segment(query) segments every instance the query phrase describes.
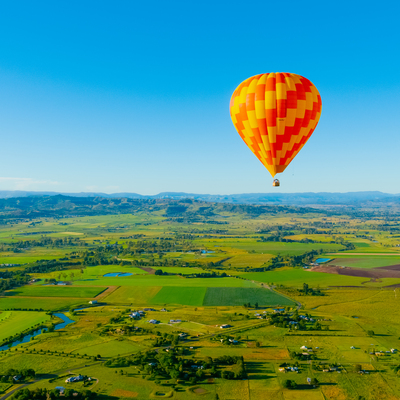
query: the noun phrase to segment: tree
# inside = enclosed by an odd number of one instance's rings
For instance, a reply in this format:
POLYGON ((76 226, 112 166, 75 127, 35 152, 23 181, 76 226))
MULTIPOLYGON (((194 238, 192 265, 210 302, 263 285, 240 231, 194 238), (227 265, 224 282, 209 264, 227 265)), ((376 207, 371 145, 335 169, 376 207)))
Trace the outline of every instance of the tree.
POLYGON ((372 336, 371 337, 375 335, 375 334, 373 330, 368 330, 367 332, 368 336, 372 336))
POLYGON ((285 380, 283 384, 285 388, 290 389, 295 389, 297 386, 296 382, 291 380, 285 380))
POLYGON ((311 380, 311 385, 316 386, 320 385, 319 384, 319 382, 317 378, 313 377, 311 380))
POLYGON ((307 283, 303 283, 303 290, 306 295, 308 294, 309 288, 308 284, 307 283))
POLYGON ((354 367, 355 372, 360 372, 362 370, 362 366, 360 364, 356 364, 354 367))

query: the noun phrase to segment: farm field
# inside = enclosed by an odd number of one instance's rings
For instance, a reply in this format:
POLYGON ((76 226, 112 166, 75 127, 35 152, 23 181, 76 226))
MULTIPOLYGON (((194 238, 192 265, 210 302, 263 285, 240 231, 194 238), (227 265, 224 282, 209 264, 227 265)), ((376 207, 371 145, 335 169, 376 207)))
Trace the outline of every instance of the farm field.
POLYGON ((7 337, 12 336, 20 332, 33 326, 50 320, 50 316, 43 312, 6 311, 0 313, 0 342, 7 337))
POLYGON ((81 287, 59 286, 26 286, 24 287, 13 290, 6 292, 6 296, 39 297, 63 297, 86 298, 90 298, 95 297, 106 289, 106 287, 81 287))
POLYGON ((201 241, 211 248, 219 247, 220 249, 229 251, 231 249, 255 252, 257 254, 264 253, 267 255, 275 255, 280 254, 282 255, 291 254, 295 255, 303 253, 310 250, 324 249, 326 251, 336 251, 343 248, 338 244, 322 243, 324 244, 316 243, 311 244, 305 243, 295 243, 259 242, 250 239, 230 240, 222 239, 218 241, 201 241))
POLYGON ((219 223, 193 223, 165 217, 163 210, 141 211, 136 214, 104 215, 56 219, 46 218, 0 226, 0 259, 23 266, 0 266, 0 284, 11 282, 0 294, 0 340, 5 340, 37 324, 60 323, 49 314, 57 312, 74 322, 57 330, 41 334, 32 340, 0 352, 0 376, 10 368, 34 368, 38 380, 28 388, 52 388, 65 385, 65 371, 72 375, 83 374, 96 379, 84 387, 81 382, 69 386, 79 391, 89 387, 106 400, 137 398, 215 399, 217 394, 221 400, 236 399, 300 399, 351 400, 370 399, 370 384, 376 388, 374 399, 400 399, 400 383, 395 367, 400 365, 399 347, 400 315, 400 278, 369 278, 316 271, 312 263, 319 258, 331 258, 326 267, 337 265, 369 271, 400 264, 397 237, 380 230, 380 220, 364 221, 323 211, 258 215, 219 211, 212 217, 219 223), (175 353, 175 363, 187 360, 178 379, 162 371, 163 357, 170 358, 170 350, 175 353), (242 358, 247 378, 236 378, 237 364, 242 358), (282 365, 298 366, 300 372, 281 372, 282 365), (323 372, 323 365, 338 366, 340 372, 323 372), (314 388, 307 384, 307 377, 316 378, 321 383, 314 388), (296 390, 284 388, 288 379, 298 384, 296 390), (219 361, 221 357, 236 357, 232 364, 219 361), (132 274, 128 276, 104 277, 109 273, 132 274), (49 285, 60 281, 68 281, 67 286, 49 285), (303 346, 307 346, 308 358, 297 355, 305 352, 303 346), (139 310, 143 313, 140 318, 131 313, 139 310), (370 373, 359 374, 357 367, 370 373), (204 362, 213 363, 201 369, 204 362), (226 378, 232 371, 234 379, 226 378))
POLYGON ((199 306, 203 305, 204 296, 205 296, 208 289, 205 287, 183 287, 165 286, 150 300, 150 304, 179 304, 195 306, 199 306))
POLYGON ((74 288, 81 286, 128 286, 136 286, 140 287, 155 286, 177 286, 184 287, 188 286, 195 287, 251 287, 256 286, 251 282, 231 277, 219 278, 186 278, 178 276, 161 276, 149 275, 143 276, 135 275, 137 276, 117 277, 111 277, 91 280, 89 281, 74 281, 74 288))
POLYGON ((257 303, 261 306, 292 306, 296 304, 293 301, 282 296, 268 289, 258 288, 208 288, 206 292, 203 304, 205 306, 241 306, 246 303, 256 304, 257 303))
MULTIPOLYGON (((366 281, 366 278, 324 273, 301 269, 288 269, 284 270, 263 272, 245 273, 241 273, 240 276, 255 281, 278 285, 300 286, 305 282, 309 283, 310 285, 323 287, 340 286, 384 286, 384 281, 380 282, 370 282, 366 281)), ((400 279, 391 278, 387 278, 386 285, 400 283, 400 279)))
POLYGON ((357 256, 343 256, 339 257, 337 256, 326 264, 331 265, 335 265, 352 267, 357 268, 375 268, 396 265, 400 265, 400 257, 386 256, 382 256, 380 257, 375 254, 367 257, 357 256))
POLYGON ((46 298, 40 297, 42 298, 23 297, 9 296, 4 297, 0 297, 0 310, 6 310, 10 309, 19 310, 43 310, 50 311, 65 310, 75 306, 81 305, 84 299, 70 298, 60 298, 56 297, 46 298))

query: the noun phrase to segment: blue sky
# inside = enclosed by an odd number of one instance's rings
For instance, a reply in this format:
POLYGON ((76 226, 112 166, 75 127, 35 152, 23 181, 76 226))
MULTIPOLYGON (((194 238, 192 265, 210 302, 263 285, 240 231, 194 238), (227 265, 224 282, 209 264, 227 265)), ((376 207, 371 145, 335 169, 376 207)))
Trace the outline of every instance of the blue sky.
POLYGON ((313 136, 280 178, 282 186, 276 190, 283 192, 327 191, 338 192, 369 190, 400 193, 399 169, 400 165, 400 74, 400 34, 398 28, 399 4, 394 2, 337 1, 333 2, 214 1, 165 1, 140 2, 136 1, 25 1, 2 2, 0 9, 0 113, 1 156, 0 190, 48 190, 66 192, 93 191, 153 194, 165 191, 223 194, 253 192, 272 192, 272 178, 241 140, 229 117, 229 99, 236 86, 247 77, 263 72, 292 72, 305 76, 317 86, 323 102, 321 119, 313 136))

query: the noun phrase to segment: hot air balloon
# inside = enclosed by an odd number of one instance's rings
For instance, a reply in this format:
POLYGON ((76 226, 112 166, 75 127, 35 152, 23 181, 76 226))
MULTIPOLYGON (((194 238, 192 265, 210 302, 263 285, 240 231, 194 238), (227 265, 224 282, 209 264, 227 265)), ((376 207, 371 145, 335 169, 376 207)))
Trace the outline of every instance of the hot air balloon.
MULTIPOLYGON (((320 94, 314 85, 307 79, 299 75, 290 73, 265 73, 248 78, 238 86, 231 97, 230 112, 234 126, 246 144, 267 169, 274 178, 277 173, 282 173, 302 148, 313 132, 319 120, 322 106, 320 94)), ((279 180, 275 179, 272 186, 279 186, 279 180)))

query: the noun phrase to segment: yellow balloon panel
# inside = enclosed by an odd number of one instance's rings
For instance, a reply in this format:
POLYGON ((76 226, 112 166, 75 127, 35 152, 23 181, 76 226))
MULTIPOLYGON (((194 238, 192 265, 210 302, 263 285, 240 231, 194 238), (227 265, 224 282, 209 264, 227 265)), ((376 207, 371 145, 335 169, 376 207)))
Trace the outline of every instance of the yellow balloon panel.
POLYGON ((288 73, 267 73, 250 77, 239 85, 234 92, 231 99, 230 110, 232 121, 239 134, 247 145, 273 176, 277 173, 283 172, 305 144, 313 132, 320 118, 322 105, 320 94, 314 85, 307 79, 299 75, 288 73))

